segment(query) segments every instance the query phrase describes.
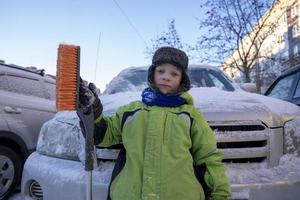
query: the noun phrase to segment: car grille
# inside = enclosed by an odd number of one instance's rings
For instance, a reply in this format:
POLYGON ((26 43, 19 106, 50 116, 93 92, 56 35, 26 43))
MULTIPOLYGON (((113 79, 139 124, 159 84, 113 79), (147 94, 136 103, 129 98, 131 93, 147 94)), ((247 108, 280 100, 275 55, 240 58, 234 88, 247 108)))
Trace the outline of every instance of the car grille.
POLYGON ((31 181, 33 182, 31 183, 29 189, 29 193, 32 198, 36 200, 43 200, 43 192, 41 187, 39 183, 35 181, 31 181))
MULTIPOLYGON (((280 145, 281 141, 275 141, 280 140, 278 136, 278 131, 275 136, 272 130, 267 127, 259 121, 236 121, 234 122, 209 122, 216 135, 217 143, 217 148, 224 152, 223 162, 230 163, 260 162, 267 160, 271 166, 275 165, 279 163, 278 155, 272 155, 272 148, 277 148, 273 143, 280 145), (277 158, 271 158, 272 156, 277 158)), ((274 150, 277 152, 279 150, 274 150)))

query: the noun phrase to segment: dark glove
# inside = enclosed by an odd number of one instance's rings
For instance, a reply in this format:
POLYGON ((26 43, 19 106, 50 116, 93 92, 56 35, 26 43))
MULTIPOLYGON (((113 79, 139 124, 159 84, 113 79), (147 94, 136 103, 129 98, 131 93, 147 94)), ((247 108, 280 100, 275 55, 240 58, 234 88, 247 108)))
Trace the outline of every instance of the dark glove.
POLYGON ((88 114, 93 110, 94 115, 94 119, 96 119, 102 114, 103 108, 102 104, 99 98, 97 93, 97 89, 94 83, 89 83, 88 87, 83 81, 80 77, 79 92, 79 106, 83 111, 84 114, 88 114))

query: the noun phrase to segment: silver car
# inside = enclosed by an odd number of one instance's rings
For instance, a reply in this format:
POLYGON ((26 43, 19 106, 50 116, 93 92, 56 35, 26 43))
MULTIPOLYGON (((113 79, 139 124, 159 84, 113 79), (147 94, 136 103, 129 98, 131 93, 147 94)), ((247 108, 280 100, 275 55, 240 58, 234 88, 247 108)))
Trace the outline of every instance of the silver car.
POLYGON ((46 75, 41 71, 25 69, 25 68, 14 65, 9 65, 2 62, 0 65, 0 199, 3 199, 11 193, 20 182, 23 165, 27 157, 35 150, 39 132, 41 127, 44 122, 52 118, 55 114, 55 81, 53 78, 46 75))
MULTIPOLYGON (((268 191, 273 188, 283 188, 290 187, 288 195, 280 190, 276 190, 277 199, 293 198, 299 194, 298 188, 300 181, 300 170, 297 164, 299 160, 300 117, 300 108, 288 102, 242 91, 225 76, 219 69, 208 66, 190 66, 189 70, 193 87, 190 92, 194 99, 195 105, 205 116, 216 135, 218 149, 224 152, 224 161, 228 167, 227 174, 232 186, 233 198, 242 199, 274 199, 273 193, 261 191, 268 191), (257 194, 262 195, 257 198, 257 194)), ((86 172, 84 168, 84 140, 80 131, 79 121, 75 112, 63 112, 58 114, 44 125, 40 133, 37 149, 27 160, 24 167, 22 182, 22 194, 28 199, 85 199, 87 190, 86 172)), ((103 103, 105 115, 113 115, 118 107, 134 100, 140 99, 141 90, 146 84, 146 68, 128 68, 112 80, 107 89, 100 97, 103 103)), ((95 148, 95 156, 92 184, 92 193, 93 199, 106 199, 111 174, 118 151, 117 146, 109 149, 101 149, 95 148)))

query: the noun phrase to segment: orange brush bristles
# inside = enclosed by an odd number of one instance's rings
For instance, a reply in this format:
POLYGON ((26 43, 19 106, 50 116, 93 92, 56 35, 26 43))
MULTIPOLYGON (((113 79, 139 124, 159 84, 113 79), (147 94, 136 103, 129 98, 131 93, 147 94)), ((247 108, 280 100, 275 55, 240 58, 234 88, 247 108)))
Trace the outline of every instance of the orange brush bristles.
POLYGON ((60 44, 58 50, 57 64, 56 81, 56 107, 57 111, 65 111, 76 110, 78 106, 78 94, 79 80, 80 58, 80 47, 78 46, 72 45, 60 44))

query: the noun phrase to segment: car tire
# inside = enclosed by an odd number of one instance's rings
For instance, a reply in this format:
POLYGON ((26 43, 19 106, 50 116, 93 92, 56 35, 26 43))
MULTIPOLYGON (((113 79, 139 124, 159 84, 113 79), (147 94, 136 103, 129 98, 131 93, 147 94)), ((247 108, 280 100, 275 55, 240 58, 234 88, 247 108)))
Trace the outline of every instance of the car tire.
POLYGON ((16 186, 19 182, 21 173, 21 162, 18 156, 13 150, 8 147, 0 145, 0 200, 7 199, 7 198, 14 190, 16 186))

